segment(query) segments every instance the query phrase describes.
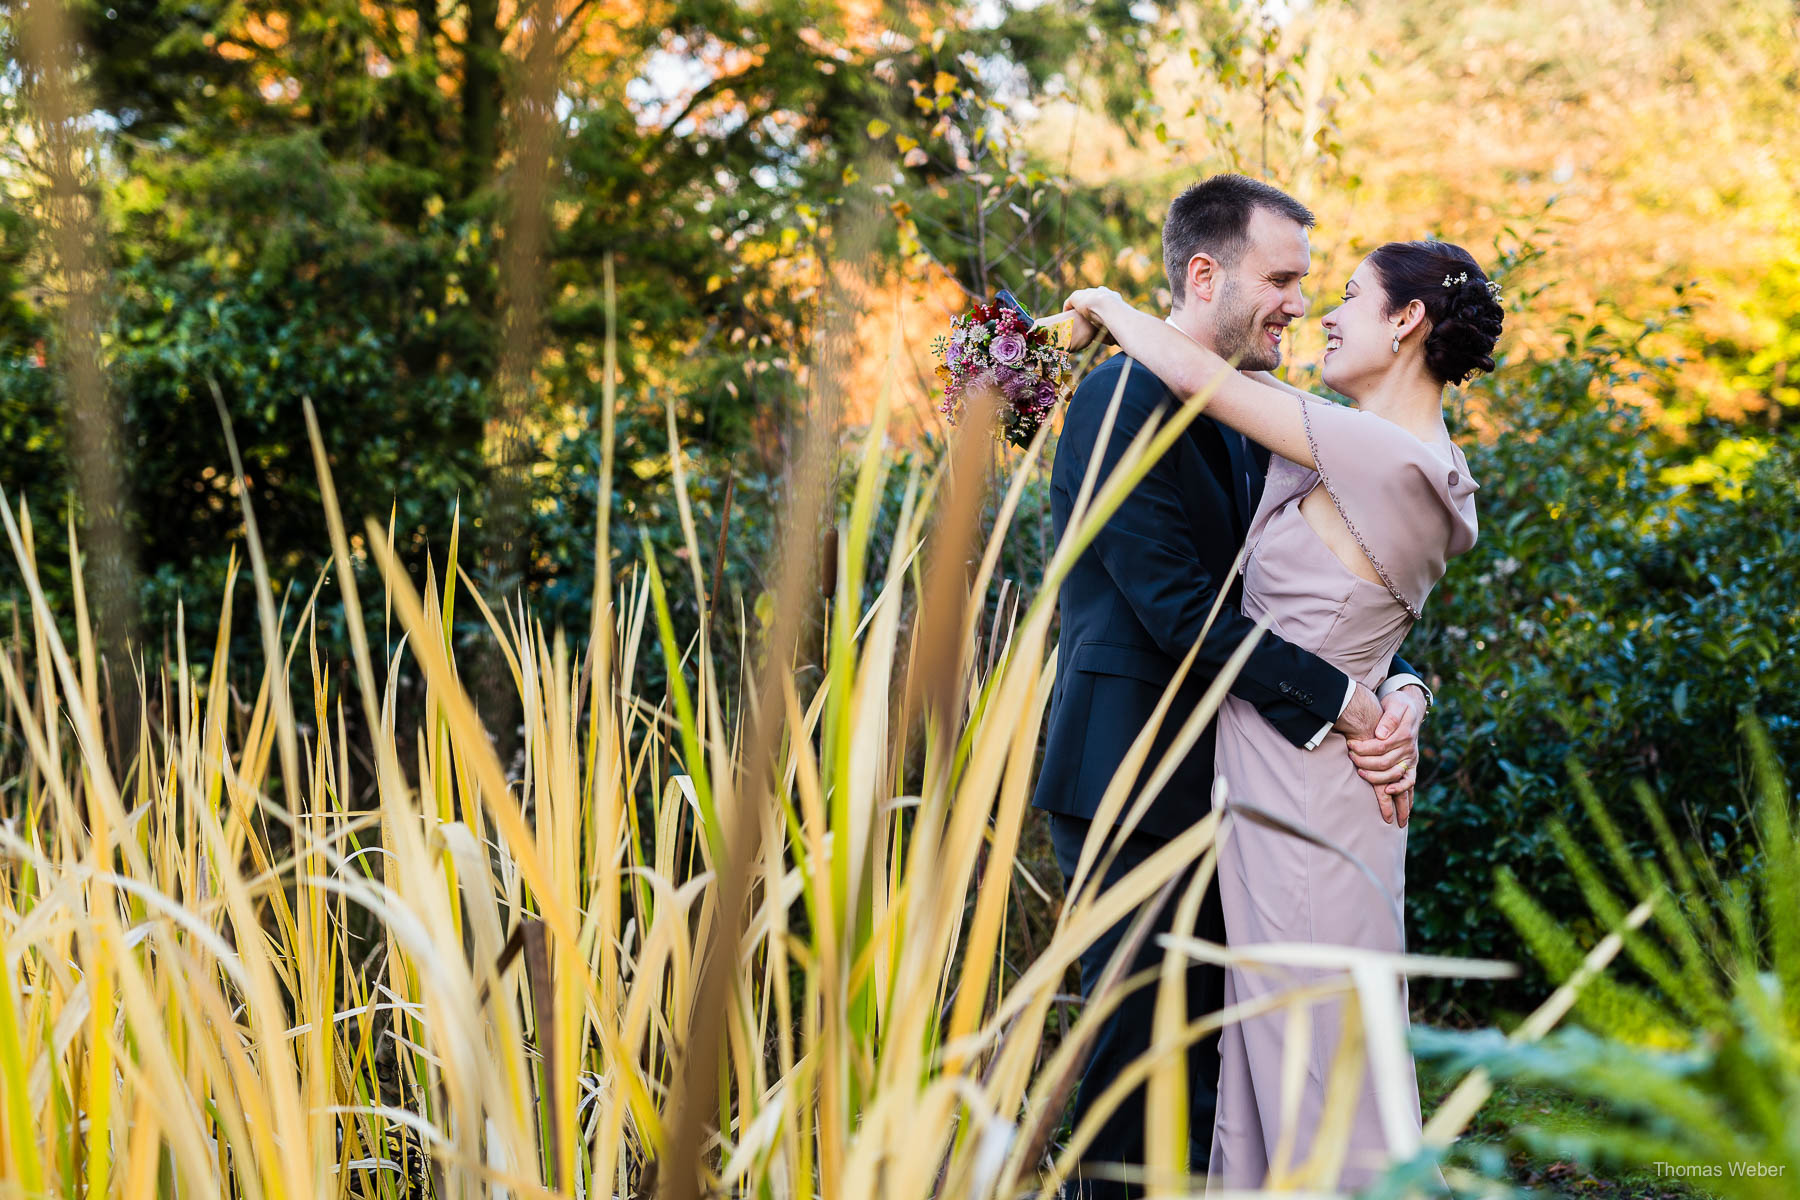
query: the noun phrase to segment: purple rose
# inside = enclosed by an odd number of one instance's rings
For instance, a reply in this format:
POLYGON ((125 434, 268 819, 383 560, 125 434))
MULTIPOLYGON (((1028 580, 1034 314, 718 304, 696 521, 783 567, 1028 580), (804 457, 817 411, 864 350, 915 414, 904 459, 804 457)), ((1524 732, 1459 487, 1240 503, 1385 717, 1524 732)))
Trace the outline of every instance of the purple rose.
POLYGON ((1026 342, 1023 336, 1015 332, 1008 331, 995 338, 991 346, 991 353, 996 362, 1010 364, 1022 361, 1026 353, 1026 342))
POLYGON ((945 354, 945 365, 954 368, 961 362, 963 355, 963 348, 960 337, 952 340, 945 354))

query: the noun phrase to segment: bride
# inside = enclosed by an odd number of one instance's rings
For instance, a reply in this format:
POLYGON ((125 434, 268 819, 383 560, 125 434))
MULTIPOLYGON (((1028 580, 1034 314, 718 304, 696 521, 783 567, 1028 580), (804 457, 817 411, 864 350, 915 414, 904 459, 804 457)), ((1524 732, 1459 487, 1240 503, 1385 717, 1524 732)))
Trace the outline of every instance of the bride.
MULTIPOLYGON (((1266 490, 1249 533, 1243 612, 1367 684, 1377 684, 1451 559, 1476 543, 1475 483, 1442 418, 1445 389, 1492 368, 1503 316, 1496 289, 1466 250, 1446 243, 1418 241, 1382 245, 1358 265, 1337 306, 1323 318, 1327 341, 1322 380, 1357 405, 1345 408, 1286 385, 1268 374, 1246 375, 1163 319, 1135 309, 1106 287, 1077 291, 1063 306, 1078 313, 1074 341, 1078 349, 1103 332, 1180 396, 1208 395, 1205 412, 1273 452, 1266 490)), ((1228 696, 1218 718, 1216 770, 1230 794, 1321 833, 1368 866, 1381 884, 1336 854, 1250 822, 1237 822, 1221 847, 1219 880, 1228 940, 1235 947, 1274 942, 1308 942, 1402 952, 1406 827, 1379 810, 1341 743, 1309 754, 1283 737, 1245 701, 1228 696)), ((1281 1010, 1228 1025, 1222 1034, 1219 1095, 1211 1162, 1212 1178, 1231 1190, 1261 1187, 1272 1168, 1290 1168, 1310 1156, 1343 1017, 1339 1001, 1312 1006, 1302 1075, 1284 1077, 1283 1056, 1292 1026, 1281 1010), (1285 1111, 1298 1133, 1290 1147, 1281 1145, 1285 1111), (1303 1089, 1296 1099, 1282 1094, 1290 1080, 1303 1089)), ((1338 1188, 1357 1188, 1379 1173, 1391 1156, 1369 1079, 1364 1075, 1338 1188)), ((1279 992, 1295 981, 1233 967, 1226 976, 1227 1006, 1279 992)), ((1417 1131, 1416 1083, 1410 1112, 1417 1131)))

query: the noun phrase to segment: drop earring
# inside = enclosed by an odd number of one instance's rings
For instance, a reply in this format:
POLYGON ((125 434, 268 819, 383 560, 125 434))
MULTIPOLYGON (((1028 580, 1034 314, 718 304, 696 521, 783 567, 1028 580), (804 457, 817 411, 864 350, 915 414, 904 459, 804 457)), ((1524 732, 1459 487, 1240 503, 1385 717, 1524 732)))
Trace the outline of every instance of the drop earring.
POLYGON ((1392 347, 1393 353, 1397 355, 1400 351, 1400 339, 1398 335, 1393 338, 1392 347))

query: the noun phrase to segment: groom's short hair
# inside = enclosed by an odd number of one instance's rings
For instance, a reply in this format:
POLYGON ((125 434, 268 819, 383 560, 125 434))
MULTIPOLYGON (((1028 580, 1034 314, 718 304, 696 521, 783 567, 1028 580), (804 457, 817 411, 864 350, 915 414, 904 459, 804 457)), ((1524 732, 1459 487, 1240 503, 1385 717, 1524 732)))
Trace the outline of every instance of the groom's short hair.
POLYGON ((1184 303, 1186 268, 1195 254, 1203 252, 1225 267, 1235 266, 1248 245, 1248 227, 1255 209, 1264 208, 1309 228, 1316 224, 1314 214, 1297 200, 1272 185, 1235 173, 1216 174, 1186 189, 1170 204, 1163 230, 1164 265, 1175 307, 1184 303))

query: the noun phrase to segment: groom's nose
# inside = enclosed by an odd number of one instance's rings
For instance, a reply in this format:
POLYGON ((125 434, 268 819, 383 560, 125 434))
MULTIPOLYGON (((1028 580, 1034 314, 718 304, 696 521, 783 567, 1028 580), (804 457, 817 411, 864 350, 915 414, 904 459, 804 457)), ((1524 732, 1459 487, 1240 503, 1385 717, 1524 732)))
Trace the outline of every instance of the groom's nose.
POLYGON ((1304 294, 1297 283, 1284 296, 1282 311, 1293 318, 1298 319, 1304 317, 1307 310, 1307 302, 1304 294))

